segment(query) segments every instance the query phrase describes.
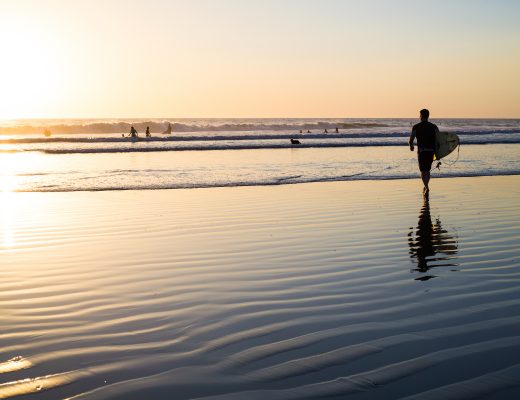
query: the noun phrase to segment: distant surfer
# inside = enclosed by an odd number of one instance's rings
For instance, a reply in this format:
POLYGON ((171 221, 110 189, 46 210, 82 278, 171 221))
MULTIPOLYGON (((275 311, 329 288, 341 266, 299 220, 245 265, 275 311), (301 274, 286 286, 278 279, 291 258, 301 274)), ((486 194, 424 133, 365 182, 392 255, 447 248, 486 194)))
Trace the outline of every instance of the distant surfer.
POLYGON ((150 130, 148 126, 147 125, 146 132, 145 136, 147 137, 151 137, 150 130))
POLYGON ((413 126, 409 141, 410 151, 414 151, 414 139, 417 138, 418 156, 418 162, 422 180, 424 185, 423 194, 426 198, 429 194, 429 190, 430 172, 435 152, 435 136, 438 131, 438 127, 428 121, 429 115, 429 110, 423 108, 420 112, 420 118, 421 122, 413 126))
POLYGON ((168 135, 172 133, 172 128, 171 123, 168 123, 167 129, 161 133, 161 134, 165 135, 164 134, 168 135))
POLYGON ((337 126, 335 129, 335 133, 339 133, 339 130, 337 126))
POLYGON ((131 125, 130 136, 130 137, 134 138, 138 137, 138 133, 136 129, 132 126, 131 125))

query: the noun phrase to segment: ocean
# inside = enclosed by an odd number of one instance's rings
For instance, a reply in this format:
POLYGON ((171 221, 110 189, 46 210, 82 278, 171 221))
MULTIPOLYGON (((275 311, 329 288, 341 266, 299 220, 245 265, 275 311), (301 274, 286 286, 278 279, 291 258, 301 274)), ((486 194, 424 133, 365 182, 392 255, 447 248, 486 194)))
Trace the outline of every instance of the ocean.
MULTIPOLYGON (((0 122, 0 185, 3 190, 44 192, 53 191, 89 191, 135 189, 140 190, 289 184, 325 181, 404 179, 417 177, 416 155, 408 150, 407 142, 411 127, 417 119, 163 119, 124 119, 6 120, 0 122), (141 135, 137 141, 126 137, 133 125, 141 135), (153 137, 144 137, 145 127, 149 127, 153 137), (172 134, 162 134, 170 123, 172 134), (289 139, 298 139, 301 144, 293 145, 289 139), (49 137, 42 135, 46 129, 51 133, 49 137)), ((434 177, 513 175, 520 174, 520 120, 502 119, 431 119, 443 131, 457 132, 461 141, 460 147, 432 171, 434 177)))

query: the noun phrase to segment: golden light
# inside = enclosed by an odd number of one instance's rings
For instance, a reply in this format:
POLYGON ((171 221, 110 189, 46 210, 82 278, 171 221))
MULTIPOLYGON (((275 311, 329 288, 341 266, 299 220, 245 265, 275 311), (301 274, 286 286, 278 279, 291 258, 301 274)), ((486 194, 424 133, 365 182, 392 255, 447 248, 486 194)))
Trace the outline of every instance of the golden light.
POLYGON ((66 72, 60 51, 59 41, 48 31, 43 30, 36 25, 15 23, 14 19, 3 19, 0 15, 0 57, 2 61, 0 65, 0 86, 2 93, 0 97, 0 119, 8 119, 19 118, 29 115, 44 115, 48 110, 64 93, 66 86, 66 72))
POLYGON ((14 245, 13 222, 12 207, 14 203, 14 198, 12 192, 2 190, 0 193, 0 226, 3 233, 2 237, 3 236, 0 247, 11 247, 14 245))
POLYGON ((41 161, 38 153, 0 153, 0 247, 11 247, 15 245, 15 224, 19 208, 18 202, 19 198, 15 192, 20 189, 19 183, 21 179, 19 175, 31 170, 37 167, 41 161))
POLYGON ((12 207, 14 203, 13 192, 16 186, 15 177, 12 170, 13 166, 9 161, 10 158, 8 153, 0 154, 0 225, 3 235, 2 241, 0 242, 2 247, 11 247, 14 245, 12 211, 12 207))
POLYGON ((16 187, 16 171, 17 167, 16 158, 14 154, 6 153, 0 153, 0 191, 2 194, 9 193, 15 191, 16 187))

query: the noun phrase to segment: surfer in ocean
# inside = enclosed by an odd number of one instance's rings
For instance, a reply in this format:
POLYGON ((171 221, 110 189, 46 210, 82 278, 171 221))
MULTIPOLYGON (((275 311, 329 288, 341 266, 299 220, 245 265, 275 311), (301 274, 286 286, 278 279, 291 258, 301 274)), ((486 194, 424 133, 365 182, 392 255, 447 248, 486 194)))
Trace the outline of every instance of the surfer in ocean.
POLYGON ((414 151, 414 140, 417 139, 418 155, 418 162, 422 180, 424 185, 423 192, 424 197, 428 197, 429 193, 430 172, 435 153, 435 136, 438 131, 438 127, 428 121, 429 115, 429 110, 423 108, 420 112, 420 118, 421 122, 413 126, 409 141, 410 151, 414 151))

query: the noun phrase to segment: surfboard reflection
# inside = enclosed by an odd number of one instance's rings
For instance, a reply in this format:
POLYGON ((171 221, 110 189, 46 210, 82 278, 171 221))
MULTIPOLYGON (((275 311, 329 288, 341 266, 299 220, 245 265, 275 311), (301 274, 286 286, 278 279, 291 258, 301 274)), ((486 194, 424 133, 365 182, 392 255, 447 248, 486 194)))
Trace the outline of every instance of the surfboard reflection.
MULTIPOLYGON (((458 244, 457 237, 450 234, 447 230, 443 228, 440 219, 436 218, 433 224, 431 217, 429 200, 425 199, 419 214, 418 220, 418 224, 416 228, 411 227, 408 235, 409 253, 412 261, 417 267, 411 270, 425 274, 433 268, 444 267, 458 267, 458 263, 455 261, 458 251, 458 244)), ((415 280, 427 280, 435 277, 435 275, 428 274, 415 278, 415 280)))

